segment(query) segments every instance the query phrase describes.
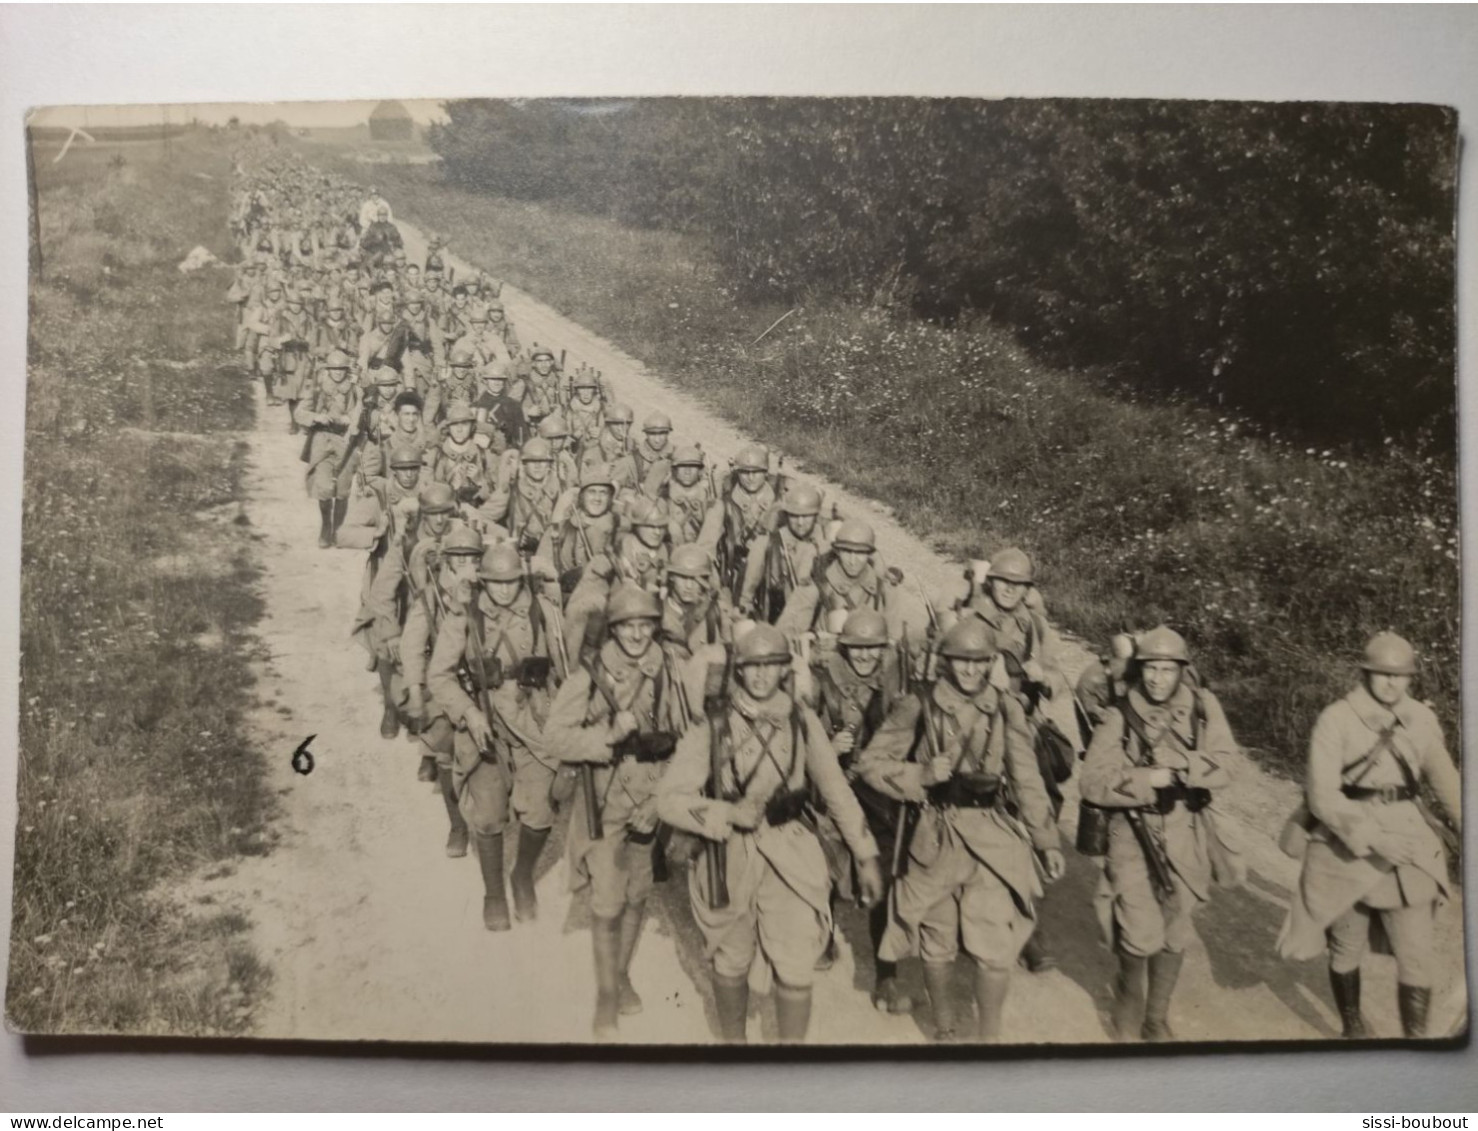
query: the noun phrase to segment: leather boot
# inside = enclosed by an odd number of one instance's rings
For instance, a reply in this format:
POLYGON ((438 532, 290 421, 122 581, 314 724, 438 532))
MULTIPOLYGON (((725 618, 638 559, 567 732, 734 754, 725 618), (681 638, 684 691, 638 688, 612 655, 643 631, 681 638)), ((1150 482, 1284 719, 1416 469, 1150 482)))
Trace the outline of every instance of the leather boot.
POLYGON ((450 822, 450 829, 446 845, 446 855, 450 858, 460 858, 466 855, 468 846, 469 830, 461 813, 452 778, 451 767, 438 767, 438 782, 450 822))
POLYGON ((1343 973, 1330 969, 1330 981, 1334 998, 1343 1028, 1342 1037, 1349 1039, 1367 1038, 1368 1032, 1361 1014, 1361 973, 1358 967, 1351 971, 1343 973))
POLYGON ((728 1044, 747 1044, 748 983, 746 974, 731 979, 715 974, 713 981, 715 1004, 720 1038, 728 1044))
POLYGON ((476 838, 478 858, 485 888, 485 896, 483 904, 483 919, 485 928, 490 931, 506 931, 511 929, 503 872, 503 834, 484 835, 479 833, 476 838))
POLYGON ((812 1005, 812 991, 810 987, 792 987, 777 983, 775 988, 778 1040, 783 1043, 796 1043, 803 1042, 808 1031, 812 1005))
POLYGON ((623 913, 620 926, 620 942, 618 954, 618 985, 619 1011, 621 1015, 633 1015, 642 1012, 643 1002, 632 986, 629 975, 630 966, 641 935, 644 919, 644 903, 628 904, 623 913))
POLYGON ((1426 1037, 1431 993, 1430 987, 1418 987, 1405 984, 1398 984, 1398 1004, 1403 1033, 1407 1037, 1426 1037))
POLYGON ((1058 962, 1049 950, 1043 925, 1039 919, 1022 952, 1021 960, 1026 969, 1032 973, 1042 973, 1058 967, 1058 962))
POLYGON ((1148 959, 1148 988, 1141 1036, 1145 1041, 1160 1042, 1174 1040, 1174 1035, 1168 1024, 1168 1008, 1183 964, 1184 954, 1162 950, 1148 959))
POLYGON ((950 996, 953 964, 925 962, 923 967, 925 983, 933 1015, 934 1025, 934 1041, 948 1044, 957 1038, 954 1004, 950 996))
POLYGON ((522 923, 537 919, 538 906, 534 882, 534 871, 539 856, 550 834, 550 829, 533 829, 520 823, 517 856, 511 879, 515 918, 522 923))
POLYGON ((875 961, 875 987, 872 994, 873 1005, 878 1011, 896 1015, 910 1014, 913 1009, 912 999, 903 990, 897 976, 897 963, 877 957, 890 917, 889 903, 886 899, 869 909, 869 936, 875 961))
POLYGON ((335 498, 332 502, 332 532, 336 543, 336 536, 346 517, 348 504, 348 498, 335 498))
POLYGON ((377 664, 382 690, 384 705, 380 730, 383 739, 394 739, 399 734, 400 724, 398 711, 393 701, 391 687, 393 669, 388 659, 380 659, 377 664))
POLYGON ((421 755, 417 773, 417 782, 432 783, 437 780, 437 769, 435 757, 431 755, 421 755))
POLYGON ((985 1042, 994 1042, 1000 1040, 1004 1001, 1009 987, 1010 969, 994 969, 977 964, 975 972, 975 996, 977 1012, 977 1038, 985 1042))
POLYGON ((620 918, 593 917, 591 930, 597 988, 597 995, 594 1019, 594 1034, 598 1040, 614 1038, 618 1031, 620 918))
POLYGON ((298 402, 296 399, 288 399, 286 403, 287 404, 289 419, 289 435, 299 435, 300 429, 295 417, 295 412, 298 402))
POLYGON ((333 544, 332 519, 332 500, 320 500, 319 505, 321 520, 320 533, 318 539, 318 548, 330 548, 333 544))
POLYGON ((1111 1026, 1116 1039, 1122 1041, 1132 1040, 1141 1027, 1144 1015, 1148 961, 1145 957, 1126 954, 1121 952, 1118 956, 1119 967, 1115 983, 1115 998, 1111 1016, 1111 1026))

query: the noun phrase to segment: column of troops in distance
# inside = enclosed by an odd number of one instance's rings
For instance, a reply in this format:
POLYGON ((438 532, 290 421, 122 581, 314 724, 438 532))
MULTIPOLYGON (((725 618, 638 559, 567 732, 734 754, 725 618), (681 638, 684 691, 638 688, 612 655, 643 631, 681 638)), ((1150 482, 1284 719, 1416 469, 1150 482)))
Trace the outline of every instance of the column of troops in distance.
MULTIPOLYGON (((904 621, 904 575, 880 561, 872 528, 786 476, 773 453, 752 444, 722 469, 658 412, 637 423, 604 376, 543 344, 521 344, 488 277, 454 277, 434 239, 424 265, 409 262, 385 201, 341 179, 259 151, 238 162, 232 222, 243 257, 228 298, 239 308, 238 346, 302 440, 308 490, 320 508, 319 545, 367 549, 361 612, 354 629, 383 688, 383 736, 407 732, 420 753, 419 780, 438 784, 448 819, 447 856, 477 855, 489 932, 536 918, 535 867, 559 813, 567 813, 570 874, 589 891, 596 982, 594 1035, 609 1039, 643 1003, 628 975, 652 884, 684 859, 693 915, 707 946, 720 1039, 744 1042, 750 990, 773 992, 780 1040, 806 1037, 815 975, 835 959, 833 916, 867 909, 879 1011, 911 1012, 897 963, 921 957, 935 1040, 997 1040, 1012 970, 1054 966, 1038 911, 1066 864, 1058 828, 1063 783, 1082 759, 1076 849, 1100 863, 1096 918, 1119 963, 1110 1026, 1119 1040, 1170 1040, 1168 1013, 1197 906, 1246 873, 1219 805, 1236 740, 1180 635, 1166 625, 1119 637, 1072 687, 1053 660, 1058 645, 1027 555, 1013 547, 970 566, 965 593, 933 602, 913 583, 919 625, 904 621), (958 1018, 947 987, 960 949, 974 961, 974 1016, 958 1018)), ((1434 972, 1434 909, 1449 893, 1450 830, 1421 801, 1426 782, 1455 824, 1460 820, 1458 776, 1433 711, 1408 694, 1418 661, 1408 642, 1388 631, 1368 640, 1359 685, 1321 713, 1310 738, 1306 805, 1289 819, 1283 848, 1303 858, 1303 875, 1277 946, 1288 960, 1324 954, 1345 1037, 1368 1035, 1360 1010, 1360 960, 1372 944, 1397 957, 1402 1030, 1424 1036, 1434 972)))

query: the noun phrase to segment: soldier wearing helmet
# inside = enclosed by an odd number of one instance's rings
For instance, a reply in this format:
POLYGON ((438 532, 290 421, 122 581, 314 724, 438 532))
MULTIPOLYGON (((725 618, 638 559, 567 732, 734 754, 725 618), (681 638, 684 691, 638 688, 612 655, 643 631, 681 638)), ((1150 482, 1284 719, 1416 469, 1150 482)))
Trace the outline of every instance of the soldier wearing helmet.
POLYGON ((579 468, 577 459, 571 450, 571 433, 562 413, 556 410, 540 422, 537 427, 537 435, 549 443, 554 456, 556 476, 563 487, 573 487, 579 480, 579 468))
POLYGON ((294 419, 309 434, 303 452, 308 492, 318 502, 321 518, 319 548, 331 547, 345 515, 353 470, 347 458, 350 431, 358 424, 361 399, 358 384, 351 377, 352 357, 343 349, 333 349, 321 359, 295 408, 294 419))
POLYGON ((523 553, 531 555, 537 551, 540 539, 553 520, 563 489, 554 469, 555 455, 550 442, 538 436, 528 440, 517 453, 506 453, 499 463, 497 487, 492 498, 482 509, 483 515, 506 528, 523 553))
POLYGON ((560 402, 562 375, 552 349, 535 343, 530 355, 528 372, 522 383, 521 403, 526 418, 535 425, 557 409, 560 402))
POLYGON ((352 362, 358 352, 360 331, 348 315, 345 297, 342 289, 335 289, 326 296, 323 305, 323 317, 316 323, 311 340, 311 352, 315 366, 322 363, 329 353, 335 350, 341 350, 349 355, 352 362))
POLYGON ((464 401, 455 401, 447 408, 442 426, 446 437, 427 453, 433 479, 451 487, 459 503, 474 507, 482 506, 494 493, 496 480, 496 463, 475 436, 476 414, 471 405, 464 401))
POLYGON ((835 529, 829 549, 817 559, 813 569, 814 585, 799 588, 790 598, 778 624, 790 634, 810 631, 819 616, 832 612, 869 608, 894 617, 892 591, 903 577, 897 569, 883 569, 877 559, 875 535, 871 526, 862 520, 850 519, 840 523, 835 529))
POLYGON ((567 674, 559 641, 559 610, 528 585, 524 560, 512 543, 504 542, 486 547, 478 571, 479 584, 462 608, 448 610, 442 618, 427 671, 427 688, 457 729, 453 741, 453 782, 462 813, 473 834, 484 884, 483 925, 492 932, 511 928, 504 882, 504 833, 511 817, 518 825, 517 857, 512 874, 514 916, 521 922, 535 919, 539 908, 532 874, 555 819, 550 795, 558 760, 544 734, 553 698, 567 674))
POLYGON ((428 304, 427 297, 418 287, 410 286, 404 294, 401 322, 407 329, 404 352, 402 358, 406 383, 424 398, 436 376, 445 365, 445 351, 439 328, 428 304))
POLYGON ((653 591, 658 588, 667 567, 671 541, 671 516, 666 502, 637 498, 625 513, 625 530, 617 538, 615 560, 616 571, 626 580, 653 591))
POLYGON ((571 445, 577 459, 583 459, 583 452, 598 445, 605 430, 605 400, 600 396, 601 384, 595 370, 582 366, 570 377, 570 394, 566 410, 565 422, 570 430, 571 445))
MULTIPOLYGON (((311 341, 314 320, 305 307, 304 296, 297 288, 283 288, 281 304, 273 307, 266 321, 267 328, 260 345, 263 364, 270 362, 277 388, 273 400, 280 398, 287 401, 290 415, 299 395, 302 382, 309 374, 311 341)), ((290 431, 297 433, 296 421, 290 421, 290 431)))
POLYGON ((403 241, 400 233, 391 220, 389 206, 381 202, 374 207, 373 220, 362 231, 359 242, 359 249, 364 259, 373 267, 383 267, 394 262, 398 251, 403 258, 403 241))
POLYGON ((937 1041, 954 1040, 957 1022, 950 986, 954 963, 961 947, 974 962, 975 1038, 993 1042, 1001 1037, 1002 1010, 1012 970, 1035 924, 1035 905, 1043 893, 1034 853, 1049 881, 1066 871, 1058 833, 1031 746, 1021 705, 991 678, 997 659, 984 624, 966 617, 945 631, 938 647, 943 669, 939 680, 900 700, 856 760, 861 780, 888 798, 921 806, 917 824, 906 843, 908 866, 894 882, 894 916, 882 940, 879 956, 894 962, 917 953, 922 959, 937 1041))
POLYGON ((705 473, 708 468, 703 450, 695 445, 674 448, 669 476, 659 495, 667 500, 672 511, 674 544, 698 543, 711 552, 716 549, 722 531, 723 511, 712 479, 705 473))
MULTIPOLYGON (((759 534, 754 543, 759 552, 748 554, 739 602, 740 609, 754 612, 762 619, 772 623, 779 622, 790 598, 802 587, 814 588, 818 561, 827 550, 818 521, 822 506, 821 492, 809 485, 793 484, 782 499, 775 529, 759 534)), ((809 629, 814 615, 793 613, 786 623, 795 625, 796 634, 809 629)), ((810 614, 814 614, 814 601, 810 606, 810 614)))
POLYGON ((617 520, 612 507, 615 499, 616 487, 609 468, 600 464, 590 464, 581 469, 578 488, 574 492, 571 506, 562 501, 555 513, 556 518, 545 530, 536 557, 550 566, 553 576, 558 577, 561 590, 566 596, 572 594, 588 566, 597 558, 609 568, 608 551, 614 548, 617 520))
POLYGON ((1237 747, 1220 704, 1211 692, 1195 685, 1185 638, 1163 625, 1137 637, 1129 690, 1118 704, 1107 709, 1089 744, 1080 785, 1084 800, 1109 812, 1107 862, 1097 902, 1105 940, 1116 949, 1119 965, 1111 1024, 1118 1039, 1173 1040, 1168 1021, 1169 1005, 1194 928, 1193 909, 1211 898, 1213 882, 1236 882, 1238 861, 1220 838, 1210 806, 1216 792, 1230 785, 1229 763, 1237 747))
POLYGON ((488 320, 488 333, 490 337, 496 337, 501 344, 502 350, 510 361, 517 358, 521 353, 522 347, 512 322, 507 316, 505 303, 496 294, 487 302, 488 320))
POLYGON ((385 284, 376 284, 380 289, 372 292, 370 308, 365 315, 359 342, 358 358, 360 372, 367 372, 385 367, 391 368, 404 379, 404 354, 410 328, 405 326, 395 304, 393 291, 385 284))
POLYGON ((780 495, 778 474, 772 477, 770 470, 770 453, 763 445, 753 444, 745 446, 734 460, 721 492, 722 524, 717 548, 721 577, 737 603, 743 606, 743 584, 751 557, 763 557, 765 535, 772 526, 780 495))
POLYGON ((438 319, 438 329, 450 352, 450 347, 459 343, 470 349, 475 349, 472 318, 472 298, 467 286, 459 284, 451 288, 447 301, 443 302, 438 319))
POLYGON ((478 369, 479 360, 475 348, 467 341, 456 341, 447 349, 447 363, 438 380, 433 384, 426 401, 425 415, 428 421, 438 425, 442 423, 446 406, 455 401, 463 401, 473 405, 482 392, 478 369))
POLYGON ((509 450, 518 450, 531 433, 521 402, 508 393, 508 368, 505 364, 494 362, 482 368, 482 390, 474 403, 479 433, 487 437, 492 451, 499 453, 509 450))
POLYGON ((597 987, 594 1027, 597 1038, 614 1037, 620 1016, 640 1012, 643 1003, 631 984, 628 970, 641 933, 645 904, 653 882, 654 841, 658 821, 656 792, 679 735, 694 720, 693 707, 702 701, 703 671, 657 639, 661 610, 657 597, 643 589, 622 585, 613 590, 603 612, 609 635, 595 655, 577 665, 552 706, 546 731, 549 747, 590 777, 589 788, 578 794, 568 832, 570 872, 577 886, 588 886, 597 987))
POLYGON ((628 406, 613 402, 604 409, 603 426, 595 442, 583 444, 581 452, 581 464, 596 462, 610 465, 619 492, 628 494, 638 491, 639 480, 629 434, 634 418, 633 412, 628 406))
POLYGON ((758 623, 733 644, 734 685, 706 724, 688 729, 659 791, 658 815, 673 827, 722 844, 726 865, 728 905, 715 906, 706 868, 689 869, 691 905, 713 963, 713 981, 721 1040, 738 1043, 745 1041, 750 969, 759 960, 773 973, 779 1039, 802 1041, 809 1029, 813 975, 831 932, 829 871, 816 835, 802 820, 813 796, 820 796, 857 864, 862 899, 869 904, 881 899, 883 884, 877 848, 819 719, 811 709, 793 698, 781 685, 793 666, 789 643, 775 627, 758 623), (709 788, 713 765, 722 767, 714 790, 709 788))
POLYGON ((662 631, 665 639, 680 643, 692 655, 704 654, 704 650, 731 641, 734 612, 726 593, 718 586, 712 556, 708 549, 696 543, 687 543, 673 547, 666 568, 667 597, 663 605, 662 631))
MULTIPOLYGON (((857 778, 853 763, 859 751, 866 747, 906 690, 900 652, 890 635, 885 617, 872 609, 861 609, 848 613, 831 613, 835 635, 823 634, 808 658, 811 671, 809 703, 816 711, 838 755, 839 762, 859 802, 884 860, 891 860, 898 804, 857 778)), ((868 924, 876 971, 872 1002, 881 1011, 896 1014, 910 1013, 913 1004, 898 984, 897 963, 876 957, 889 918, 886 898, 870 909, 868 924)), ((816 826, 832 866, 833 900, 851 901, 854 885, 839 829, 826 813, 816 826)), ((834 945, 829 944, 827 956, 834 956, 834 945)))
POLYGON ((637 488, 646 498, 657 499, 670 475, 675 445, 672 440, 672 421, 666 413, 654 412, 644 418, 641 428, 642 437, 630 446, 637 488))
POLYGON ((1418 666, 1414 647, 1394 632, 1380 632, 1366 642, 1358 686, 1321 712, 1310 739, 1305 808, 1291 818, 1295 844, 1285 831, 1285 850, 1302 848, 1302 875, 1278 940, 1280 955, 1291 960, 1309 960, 1328 950, 1330 981, 1346 1039, 1371 1036, 1361 1012, 1361 965, 1377 917, 1396 960, 1398 1012, 1405 1037, 1427 1036, 1431 989, 1436 976, 1434 925, 1436 909, 1454 893, 1447 857, 1460 843, 1462 813, 1459 777, 1435 712, 1409 694, 1418 666), (1450 828, 1439 825, 1437 815, 1423 812, 1419 791, 1425 782, 1444 809, 1450 828))

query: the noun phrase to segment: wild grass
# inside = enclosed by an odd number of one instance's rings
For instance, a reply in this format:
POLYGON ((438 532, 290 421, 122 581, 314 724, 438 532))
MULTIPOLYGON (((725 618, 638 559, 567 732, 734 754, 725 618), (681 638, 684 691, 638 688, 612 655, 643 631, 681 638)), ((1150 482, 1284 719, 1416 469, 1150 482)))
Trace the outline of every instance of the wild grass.
POLYGON ((755 341, 786 308, 738 304, 698 239, 678 233, 629 229, 588 216, 462 192, 439 184, 435 170, 380 167, 375 180, 406 219, 452 237, 454 250, 609 338, 734 421, 850 487, 891 505, 911 529, 948 556, 981 556, 1013 543, 1033 553, 1053 618, 1096 647, 1121 627, 1149 627, 1163 619, 1186 634, 1208 679, 1226 702, 1237 734, 1273 768, 1298 774, 1317 710, 1349 688, 1366 635, 1388 627, 1407 635, 1425 656, 1417 693, 1433 703, 1454 743, 1459 697, 1459 574, 1455 467, 1450 458, 1389 444, 1370 456, 1257 433, 1245 419, 1170 401, 1141 399, 1103 375, 1052 369, 1033 359, 1005 329, 983 321, 946 328, 889 311, 808 301, 759 342, 755 341))
POLYGON ((269 805, 261 757, 247 733, 243 712, 252 693, 248 632, 260 614, 253 536, 240 506, 247 445, 235 434, 253 423, 250 383, 231 363, 230 319, 220 300, 229 279, 220 267, 183 277, 175 266, 196 243, 227 255, 226 204, 229 158, 223 140, 206 136, 147 146, 74 148, 58 167, 38 155, 44 282, 32 285, 22 555, 19 813, 7 1012, 10 1025, 27 1032, 131 1032, 222 1034, 243 1031, 270 975, 251 951, 245 920, 176 898, 174 883, 202 865, 267 850, 269 805))

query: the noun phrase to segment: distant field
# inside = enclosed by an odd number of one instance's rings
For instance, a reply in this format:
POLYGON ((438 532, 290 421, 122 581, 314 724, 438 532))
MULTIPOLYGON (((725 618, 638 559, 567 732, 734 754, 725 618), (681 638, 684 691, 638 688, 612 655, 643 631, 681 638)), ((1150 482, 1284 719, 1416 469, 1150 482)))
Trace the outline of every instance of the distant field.
MULTIPOLYGON (((893 506, 909 528, 949 555, 972 558, 1017 543, 1037 557, 1049 608, 1065 627, 1101 647, 1112 632, 1166 620, 1188 635, 1204 672, 1228 706, 1239 738, 1282 772, 1299 773, 1316 711, 1348 688, 1364 637, 1389 626, 1411 637, 1426 657, 1419 693, 1434 703, 1455 746, 1458 736, 1460 598, 1455 467, 1450 459, 1393 445, 1367 456, 1256 437, 1238 417, 1113 388, 1091 374, 1043 366, 1000 328, 983 320, 953 328, 822 300, 802 304, 762 342, 755 341, 787 308, 742 304, 725 288, 702 240, 678 233, 633 229, 591 216, 447 188, 433 169, 384 168, 374 181, 404 218, 450 237, 454 250, 610 339, 729 418, 849 487, 893 506)), ((362 180, 365 173, 339 156, 337 167, 362 180)), ((325 147, 305 147, 327 163, 337 156, 325 147)))
POLYGON ((178 901, 171 885, 194 871, 267 849, 271 801, 243 717, 253 691, 250 630, 260 614, 254 538, 241 507, 246 443, 232 434, 253 427, 251 382, 234 363, 224 267, 181 276, 175 266, 196 243, 227 257, 228 138, 203 133, 162 143, 75 145, 60 164, 38 158, 43 282, 32 284, 22 533, 19 812, 6 1020, 22 1032, 231 1034, 244 1031, 269 976, 246 940, 244 917, 178 901))

